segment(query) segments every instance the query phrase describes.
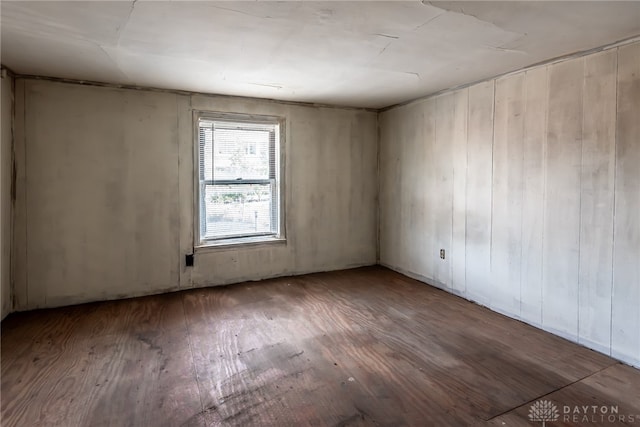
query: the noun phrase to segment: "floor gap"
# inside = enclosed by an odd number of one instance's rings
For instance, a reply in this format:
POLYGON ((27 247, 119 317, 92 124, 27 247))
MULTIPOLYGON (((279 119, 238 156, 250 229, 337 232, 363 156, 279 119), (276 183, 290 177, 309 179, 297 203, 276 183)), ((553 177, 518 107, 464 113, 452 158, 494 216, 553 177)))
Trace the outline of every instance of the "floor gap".
POLYGON ((587 375, 558 388, 551 391, 542 395, 536 397, 518 406, 511 408, 489 418, 483 421, 490 421, 503 415, 507 414, 524 406, 529 405, 552 394, 571 386, 592 376, 621 363, 616 362, 597 370, 587 375))

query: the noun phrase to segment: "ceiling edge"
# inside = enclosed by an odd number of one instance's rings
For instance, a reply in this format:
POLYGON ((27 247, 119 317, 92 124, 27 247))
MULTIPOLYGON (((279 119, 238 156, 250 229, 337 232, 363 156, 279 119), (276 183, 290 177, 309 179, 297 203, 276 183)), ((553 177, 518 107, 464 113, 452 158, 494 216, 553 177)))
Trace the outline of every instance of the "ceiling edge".
POLYGON ((427 99, 435 97, 462 89, 481 83, 541 67, 578 58, 603 51, 620 47, 629 44, 640 42, 640 34, 601 46, 571 53, 535 63, 519 69, 503 73, 486 78, 441 90, 433 93, 378 109, 378 113, 385 112, 400 107, 423 101, 427 99))
POLYGON ((73 79, 45 76, 15 73, 3 65, 1 65, 2 69, 8 69, 15 78, 45 81, 86 86, 101 87, 120 89, 154 92, 167 93, 189 96, 196 95, 214 97, 241 99, 249 101, 257 101, 314 108, 325 108, 362 111, 377 113, 379 109, 374 108, 346 106, 308 102, 282 100, 270 98, 249 97, 247 96, 222 94, 161 88, 146 86, 119 84, 95 81, 73 79))

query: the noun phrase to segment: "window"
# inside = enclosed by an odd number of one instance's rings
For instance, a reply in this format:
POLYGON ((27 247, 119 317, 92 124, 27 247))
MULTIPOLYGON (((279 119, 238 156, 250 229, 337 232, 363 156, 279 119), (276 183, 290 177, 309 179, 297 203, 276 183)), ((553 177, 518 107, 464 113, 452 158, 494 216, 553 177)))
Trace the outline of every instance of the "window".
POLYGON ((252 242, 282 238, 280 175, 280 132, 282 120, 274 117, 227 115, 209 115, 202 113, 197 116, 197 126, 199 209, 198 221, 199 233, 199 246, 219 244, 252 242))

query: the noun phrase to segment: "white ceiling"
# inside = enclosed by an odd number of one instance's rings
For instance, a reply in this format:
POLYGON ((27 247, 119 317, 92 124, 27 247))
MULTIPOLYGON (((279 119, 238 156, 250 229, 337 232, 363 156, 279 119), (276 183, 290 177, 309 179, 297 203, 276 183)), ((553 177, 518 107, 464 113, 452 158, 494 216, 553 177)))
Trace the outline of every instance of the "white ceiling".
POLYGON ((2 0, 1 5, 2 64, 18 73, 202 92, 363 107, 380 108, 524 67, 533 63, 640 35, 640 2, 436 2, 404 1, 378 2, 240 2, 195 2, 121 1, 39 2, 2 0))

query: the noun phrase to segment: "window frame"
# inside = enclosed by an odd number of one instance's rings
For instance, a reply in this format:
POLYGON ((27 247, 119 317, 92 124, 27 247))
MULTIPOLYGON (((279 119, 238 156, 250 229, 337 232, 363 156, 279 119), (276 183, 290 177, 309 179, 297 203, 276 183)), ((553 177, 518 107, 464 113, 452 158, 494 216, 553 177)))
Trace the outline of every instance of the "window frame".
MULTIPOLYGON (((285 217, 285 195, 284 191, 285 167, 285 145, 286 121, 284 117, 279 116, 235 113, 201 110, 193 110, 193 161, 194 197, 193 212, 194 224, 193 233, 194 249, 211 248, 244 245, 254 245, 258 244, 286 242, 285 217), (201 239, 201 231, 202 215, 201 206, 200 155, 199 124, 201 120, 212 121, 223 121, 240 123, 278 125, 278 130, 275 145, 275 164, 274 177, 267 180, 275 179, 276 194, 274 203, 277 208, 277 217, 275 221, 277 228, 277 233, 258 233, 247 235, 239 235, 208 239, 201 239)), ((214 180, 210 181, 222 184, 245 184, 249 185, 260 180, 247 179, 240 182, 233 180, 214 180)))

